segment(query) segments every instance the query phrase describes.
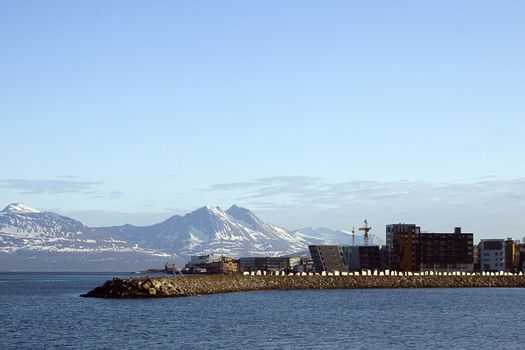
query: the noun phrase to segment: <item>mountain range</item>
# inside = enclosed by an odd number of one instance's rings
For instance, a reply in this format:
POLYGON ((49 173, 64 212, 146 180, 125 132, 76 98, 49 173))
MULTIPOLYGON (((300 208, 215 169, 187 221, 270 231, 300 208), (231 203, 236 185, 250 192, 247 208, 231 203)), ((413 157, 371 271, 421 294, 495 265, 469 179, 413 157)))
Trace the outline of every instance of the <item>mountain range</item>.
MULTIPOLYGON (((236 257, 259 256, 306 255, 309 244, 352 244, 352 236, 350 232, 332 230, 325 228, 307 228, 291 231, 264 222, 249 210, 234 205, 225 211, 218 207, 203 207, 183 216, 175 215, 162 222, 149 226, 139 226, 127 225, 108 227, 89 227, 74 219, 54 213, 34 209, 19 203, 12 203, 0 212, 0 270, 10 270, 99 271, 127 271, 162 266, 167 260, 173 260, 180 264, 185 263, 191 255, 215 253, 236 257)), ((355 244, 362 244, 364 238, 360 235, 355 235, 355 244)), ((380 243, 376 236, 371 235, 370 244, 380 243)))

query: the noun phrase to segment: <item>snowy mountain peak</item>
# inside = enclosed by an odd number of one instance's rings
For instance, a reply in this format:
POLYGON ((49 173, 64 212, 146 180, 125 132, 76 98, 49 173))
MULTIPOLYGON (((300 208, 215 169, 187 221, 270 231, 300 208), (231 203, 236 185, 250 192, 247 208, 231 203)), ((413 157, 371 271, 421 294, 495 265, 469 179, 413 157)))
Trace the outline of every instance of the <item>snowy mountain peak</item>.
POLYGON ((187 214, 185 215, 200 214, 211 215, 218 216, 216 215, 222 216, 225 214, 223 210, 219 207, 205 206, 187 214))
POLYGON ((187 257, 198 254, 223 254, 236 257, 247 256, 278 256, 300 251, 307 249, 302 239, 294 237, 286 230, 263 222, 250 211, 234 205, 225 212, 219 207, 206 206, 181 216, 175 216, 161 223, 146 227, 114 227, 98 228, 97 230, 117 235, 127 240, 136 242, 151 249, 157 249, 170 253, 175 252, 178 256, 187 257))
POLYGON ((212 206, 209 205, 202 207, 194 211, 212 212, 218 211, 222 211, 222 210, 219 206, 215 207, 212 206))
POLYGON ((0 212, 0 261, 3 269, 5 261, 12 261, 13 267, 17 270, 20 263, 30 265, 37 270, 41 268, 40 263, 49 263, 55 269, 66 269, 84 259, 84 264, 98 264, 102 269, 107 268, 124 257, 131 259, 142 259, 142 261, 167 257, 168 254, 142 248, 135 242, 128 242, 119 237, 100 232, 88 227, 77 220, 48 211, 39 211, 18 203, 12 203, 0 212), (29 260, 28 256, 35 257, 34 264, 29 260), (63 261, 61 256, 66 257, 63 261), (62 261, 61 265, 56 263, 62 261))
POLYGON ((234 205, 225 211, 226 213, 236 220, 249 227, 256 230, 260 229, 264 224, 258 217, 249 210, 238 206, 234 205))
POLYGON ((32 208, 20 203, 11 203, 1 212, 5 213, 21 213, 19 214, 26 213, 40 213, 42 212, 36 209, 32 208))

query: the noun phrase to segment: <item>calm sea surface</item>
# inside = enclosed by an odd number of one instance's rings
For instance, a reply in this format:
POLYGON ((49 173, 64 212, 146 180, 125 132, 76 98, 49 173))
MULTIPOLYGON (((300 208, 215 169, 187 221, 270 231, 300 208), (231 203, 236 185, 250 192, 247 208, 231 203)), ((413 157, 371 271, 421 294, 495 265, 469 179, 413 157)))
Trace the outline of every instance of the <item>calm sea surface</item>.
POLYGON ((30 274, 0 273, 0 349, 47 349, 51 348, 120 349, 166 348, 171 349, 337 349, 521 349, 525 349, 525 313, 522 309, 525 299, 525 289, 429 289, 407 290, 344 290, 252 292, 182 298, 127 300, 80 298, 80 294, 119 274, 30 274))

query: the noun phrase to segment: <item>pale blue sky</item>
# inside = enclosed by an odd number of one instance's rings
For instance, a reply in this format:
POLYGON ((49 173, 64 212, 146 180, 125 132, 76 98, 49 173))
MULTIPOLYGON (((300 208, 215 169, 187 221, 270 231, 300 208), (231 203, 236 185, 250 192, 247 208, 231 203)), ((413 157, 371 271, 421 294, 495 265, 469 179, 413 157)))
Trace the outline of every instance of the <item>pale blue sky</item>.
POLYGON ((205 205, 242 205, 252 209, 264 219, 286 227, 319 226, 348 229, 369 217, 382 236, 386 222, 412 221, 429 230, 451 230, 454 224, 487 236, 525 236, 525 163, 523 159, 525 148, 525 2, 521 1, 192 1, 1 1, 0 8, 0 105, 1 141, 0 198, 5 205, 13 201, 74 216, 91 225, 132 223, 146 224, 205 205))

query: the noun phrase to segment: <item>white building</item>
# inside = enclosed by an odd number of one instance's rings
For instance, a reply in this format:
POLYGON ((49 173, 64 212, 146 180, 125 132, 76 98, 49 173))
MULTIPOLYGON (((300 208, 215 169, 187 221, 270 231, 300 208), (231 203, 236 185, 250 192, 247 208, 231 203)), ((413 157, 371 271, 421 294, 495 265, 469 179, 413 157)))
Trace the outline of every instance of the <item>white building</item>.
POLYGON ((505 271, 505 243, 504 239, 488 239, 480 241, 480 248, 479 252, 480 268, 481 271, 505 271))
POLYGON ((217 254, 209 254, 207 255, 191 256, 190 262, 187 264, 189 268, 191 268, 195 266, 203 264, 207 264, 215 262, 220 262, 223 258, 224 260, 225 256, 217 254))

